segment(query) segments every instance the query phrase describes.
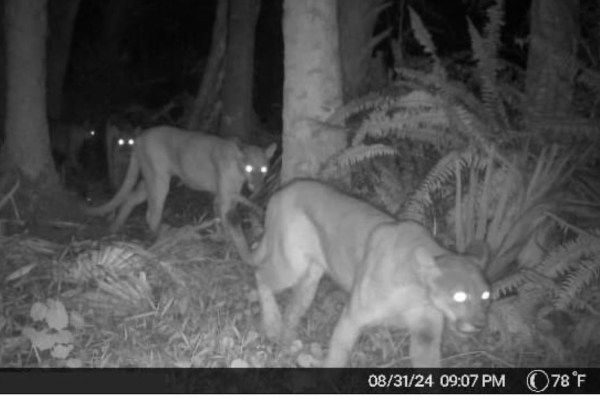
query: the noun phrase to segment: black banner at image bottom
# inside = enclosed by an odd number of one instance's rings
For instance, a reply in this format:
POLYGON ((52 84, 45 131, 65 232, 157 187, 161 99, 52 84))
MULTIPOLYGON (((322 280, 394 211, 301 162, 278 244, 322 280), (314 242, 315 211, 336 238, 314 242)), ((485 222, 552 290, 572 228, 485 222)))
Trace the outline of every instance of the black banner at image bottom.
POLYGON ((572 368, 535 369, 520 369, 4 369, 0 370, 0 393, 25 393, 32 394, 47 393, 60 394, 64 393, 103 394, 189 393, 193 394, 214 393, 309 393, 391 394, 395 393, 502 394, 506 393, 593 394, 600 393, 600 369, 572 368))

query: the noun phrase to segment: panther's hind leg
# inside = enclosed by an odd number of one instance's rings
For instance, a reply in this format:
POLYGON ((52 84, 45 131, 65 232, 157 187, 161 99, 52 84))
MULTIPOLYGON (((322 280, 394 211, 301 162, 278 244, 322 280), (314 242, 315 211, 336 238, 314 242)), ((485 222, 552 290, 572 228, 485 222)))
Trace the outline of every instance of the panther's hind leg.
POLYGON ((140 181, 132 192, 129 194, 124 203, 120 206, 118 214, 115 220, 111 226, 111 231, 115 232, 122 226, 129 215, 135 206, 136 206, 147 200, 147 192, 146 187, 144 181, 140 181))

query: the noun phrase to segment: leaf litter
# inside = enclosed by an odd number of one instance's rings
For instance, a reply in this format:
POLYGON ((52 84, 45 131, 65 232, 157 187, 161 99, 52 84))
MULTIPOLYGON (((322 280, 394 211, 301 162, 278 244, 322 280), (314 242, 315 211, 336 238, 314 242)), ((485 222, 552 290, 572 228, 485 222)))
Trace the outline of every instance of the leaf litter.
MULTIPOLYGON (((262 335, 260 325, 260 305, 255 287, 253 269, 242 262, 233 248, 225 239, 215 220, 174 228, 166 228, 152 245, 146 246, 138 242, 117 240, 111 236, 96 240, 71 240, 69 244, 56 243, 24 234, 0 238, 0 314, 0 366, 7 367, 225 367, 239 368, 284 367, 316 367, 322 362, 335 323, 347 299, 347 295, 326 279, 320 285, 315 300, 298 328, 297 339, 288 344, 272 342, 262 335)), ((354 348, 352 366, 409 366, 406 333, 377 328, 366 332, 354 348)), ((285 293, 280 296, 280 304, 285 305, 290 297, 285 293)), ((469 365, 469 360, 462 360, 462 366, 469 365)))

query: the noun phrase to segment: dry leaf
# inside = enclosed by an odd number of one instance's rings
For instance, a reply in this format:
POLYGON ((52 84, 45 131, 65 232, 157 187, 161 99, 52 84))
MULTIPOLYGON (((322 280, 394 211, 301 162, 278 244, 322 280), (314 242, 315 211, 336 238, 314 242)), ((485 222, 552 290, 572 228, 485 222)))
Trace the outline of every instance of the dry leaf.
POLYGON ((311 354, 302 353, 298 355, 297 359, 297 363, 300 367, 307 368, 316 367, 320 366, 320 361, 314 358, 311 354))
POLYGON ((35 302, 32 306, 30 310, 30 314, 31 318, 35 321, 40 321, 45 319, 48 312, 48 307, 44 304, 39 302, 35 302))
POLYGON ((53 335, 48 334, 46 330, 40 331, 30 327, 25 327, 22 331, 23 335, 30 339, 32 343, 32 345, 42 351, 50 349, 55 345, 55 341, 53 335))
POLYGON ((239 358, 232 361, 230 367, 233 368, 248 368, 249 366, 249 364, 244 360, 239 358))
POLYGON ((66 359, 73 348, 73 345, 69 344, 69 345, 60 344, 56 344, 52 349, 51 353, 52 357, 59 359, 66 359))
POLYGON ((292 353, 295 353, 301 351, 303 347, 303 344, 301 340, 297 339, 293 341, 289 347, 289 351, 292 353))
POLYGON ((18 269, 9 275, 5 278, 5 282, 9 282, 13 280, 15 280, 29 273, 32 269, 38 265, 35 261, 31 263, 26 265, 18 269))
POLYGON ((69 322, 72 327, 76 329, 81 329, 84 327, 85 323, 83 316, 79 313, 75 311, 71 311, 69 315, 69 322))
POLYGON ((66 360, 66 367, 71 368, 80 368, 84 365, 83 364, 82 360, 74 358, 70 358, 66 360))
POLYGON ((225 350, 233 348, 235 345, 234 339, 228 336, 223 336, 225 337, 221 338, 220 344, 223 350, 224 349, 225 350))
POLYGON ((48 301, 47 299, 48 311, 46 316, 46 320, 49 327, 54 329, 59 330, 66 328, 69 320, 67 312, 64 306, 60 301, 49 299, 48 301))

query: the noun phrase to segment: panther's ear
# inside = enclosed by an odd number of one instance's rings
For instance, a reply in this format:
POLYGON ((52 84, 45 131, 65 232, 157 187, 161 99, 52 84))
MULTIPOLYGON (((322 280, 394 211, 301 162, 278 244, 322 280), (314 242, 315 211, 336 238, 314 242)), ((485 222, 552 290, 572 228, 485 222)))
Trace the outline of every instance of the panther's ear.
POLYGON ((430 283, 434 279, 441 276, 441 272, 435 260, 435 258, 428 249, 422 246, 420 246, 415 249, 415 256, 417 263, 417 272, 421 278, 425 283, 430 283))
POLYGON ((465 251, 465 255, 470 256, 473 260, 481 269, 485 269, 489 260, 490 256, 490 250, 488 244, 483 240, 473 240, 467 247, 465 251))
POLYGON ((277 144, 276 143, 272 143, 265 149, 265 153, 268 159, 271 159, 275 152, 277 148, 277 144))

